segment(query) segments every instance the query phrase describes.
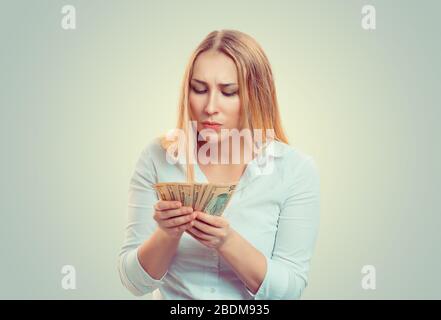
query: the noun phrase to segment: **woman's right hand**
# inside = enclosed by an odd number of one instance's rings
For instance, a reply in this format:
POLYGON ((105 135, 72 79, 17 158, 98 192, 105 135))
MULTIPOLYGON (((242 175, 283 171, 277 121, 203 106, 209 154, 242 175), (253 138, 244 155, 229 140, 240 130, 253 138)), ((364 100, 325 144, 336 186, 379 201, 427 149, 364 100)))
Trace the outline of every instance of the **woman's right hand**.
POLYGON ((159 200, 154 206, 154 210, 155 210, 153 218, 157 223, 159 228, 165 232, 168 235, 174 238, 178 238, 182 235, 185 230, 189 229, 193 226, 194 222, 193 222, 197 215, 194 211, 192 207, 183 207, 180 201, 167 201, 159 200))

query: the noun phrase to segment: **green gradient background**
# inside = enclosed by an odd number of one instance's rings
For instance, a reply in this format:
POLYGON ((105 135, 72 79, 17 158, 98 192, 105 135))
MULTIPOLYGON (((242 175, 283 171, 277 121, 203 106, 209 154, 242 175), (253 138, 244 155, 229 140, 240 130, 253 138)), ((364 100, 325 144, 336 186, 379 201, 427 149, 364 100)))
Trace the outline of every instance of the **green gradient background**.
POLYGON ((95 1, 13 1, 1 1, 0 117, 1 149, 0 298, 75 299, 146 299, 150 296, 135 298, 121 285, 116 268, 117 255, 123 240, 125 226, 128 183, 141 150, 153 137, 173 127, 175 122, 180 83, 188 57, 202 38, 212 30, 226 28, 238 29, 255 37, 265 50, 273 66, 283 122, 292 144, 315 158, 321 173, 321 226, 304 299, 376 299, 441 298, 440 201, 441 157, 440 138, 440 2, 436 1, 95 1), (67 32, 60 27, 61 7, 66 4, 75 5, 77 15, 77 30, 67 32), (377 9, 377 30, 368 32, 361 28, 361 6, 372 3, 377 9), (377 290, 366 291, 361 288, 361 267, 367 264, 375 265, 377 273, 377 290), (61 268, 68 263, 76 268, 77 290, 63 290, 61 268))

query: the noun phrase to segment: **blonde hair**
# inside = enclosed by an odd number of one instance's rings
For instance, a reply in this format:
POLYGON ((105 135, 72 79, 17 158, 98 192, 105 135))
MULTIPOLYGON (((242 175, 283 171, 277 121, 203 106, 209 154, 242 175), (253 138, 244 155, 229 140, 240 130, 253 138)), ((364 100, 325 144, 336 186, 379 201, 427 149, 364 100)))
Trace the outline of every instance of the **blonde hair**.
MULTIPOLYGON (((184 131, 187 138, 190 129, 188 125, 191 120, 189 101, 189 86, 192 75, 194 63, 200 54, 206 51, 212 50, 223 53, 232 59, 235 63, 238 75, 239 95, 241 108, 240 112, 241 128, 249 128, 253 133, 253 129, 261 129, 264 133, 268 129, 274 130, 274 139, 288 144, 288 140, 283 130, 280 117, 273 76, 269 60, 258 43, 251 36, 236 30, 221 30, 209 33, 198 46, 192 54, 186 68, 183 79, 178 108, 178 118, 176 128, 184 131)), ((182 142, 186 149, 186 166, 187 182, 194 183, 194 165, 188 161, 190 155, 194 153, 195 146, 186 139, 182 142)), ((165 135, 161 137, 161 146, 166 150, 173 144, 177 143, 176 139, 170 139, 170 136, 165 135)))

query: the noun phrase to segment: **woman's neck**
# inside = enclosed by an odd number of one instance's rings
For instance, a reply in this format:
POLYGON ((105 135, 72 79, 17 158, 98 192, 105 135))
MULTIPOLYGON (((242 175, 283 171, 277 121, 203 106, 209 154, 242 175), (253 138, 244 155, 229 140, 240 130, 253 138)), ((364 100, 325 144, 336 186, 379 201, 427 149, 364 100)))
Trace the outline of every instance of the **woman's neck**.
POLYGON ((245 165, 253 159, 253 151, 252 146, 248 145, 244 145, 242 142, 238 144, 234 144, 230 142, 224 141, 209 144, 211 143, 204 141, 197 141, 197 160, 199 164, 201 161, 201 156, 204 160, 205 164, 208 157, 209 163, 205 165, 213 165, 232 166, 245 165))

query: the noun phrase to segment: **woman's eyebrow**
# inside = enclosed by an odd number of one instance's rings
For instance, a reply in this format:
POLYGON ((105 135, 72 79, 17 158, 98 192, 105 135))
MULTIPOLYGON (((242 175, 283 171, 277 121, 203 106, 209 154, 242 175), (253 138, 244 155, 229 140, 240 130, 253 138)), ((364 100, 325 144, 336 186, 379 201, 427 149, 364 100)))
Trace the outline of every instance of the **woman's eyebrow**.
MULTIPOLYGON (((230 86, 233 85, 238 85, 235 83, 220 83, 219 86, 224 87, 230 86)), ((200 80, 193 78, 192 81, 195 81, 202 84, 207 85, 207 83, 201 80, 200 80)))

